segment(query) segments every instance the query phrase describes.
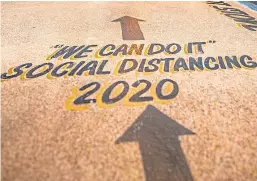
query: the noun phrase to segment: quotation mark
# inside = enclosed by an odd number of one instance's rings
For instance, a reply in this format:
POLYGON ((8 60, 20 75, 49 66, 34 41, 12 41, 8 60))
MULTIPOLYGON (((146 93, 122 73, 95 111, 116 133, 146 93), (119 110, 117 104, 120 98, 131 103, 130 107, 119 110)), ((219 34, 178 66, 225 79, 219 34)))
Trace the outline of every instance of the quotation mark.
POLYGON ((216 43, 216 41, 214 40, 210 40, 206 43, 216 43))

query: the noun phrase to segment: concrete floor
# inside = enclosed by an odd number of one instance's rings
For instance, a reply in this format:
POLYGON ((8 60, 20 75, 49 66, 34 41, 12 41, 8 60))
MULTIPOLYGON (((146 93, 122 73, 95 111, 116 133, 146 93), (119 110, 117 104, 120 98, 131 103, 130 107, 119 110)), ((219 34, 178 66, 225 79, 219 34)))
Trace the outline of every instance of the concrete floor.
MULTIPOLYGON (((138 142, 128 142, 120 144, 114 142, 126 131, 145 110, 147 106, 128 106, 119 105, 114 107, 103 109, 94 104, 90 109, 75 111, 65 109, 65 101, 71 94, 72 86, 81 86, 94 81, 102 83, 124 80, 131 84, 139 79, 146 79, 152 82, 166 78, 170 78, 178 83, 180 91, 176 98, 169 104, 159 104, 155 102, 150 102, 154 107, 183 126, 195 133, 195 135, 185 135, 179 137, 181 147, 194 181, 257 181, 257 73, 256 68, 251 70, 239 69, 196 72, 180 72, 171 74, 136 75, 132 73, 120 76, 111 75, 107 76, 83 76, 72 78, 58 78, 50 80, 43 76, 34 79, 22 80, 15 78, 2 82, 2 181, 9 181, 118 181, 150 181, 145 175, 143 162, 138 142)), ((257 31, 250 31, 237 25, 234 20, 223 15, 205 2, 48 2, 1 2, 1 72, 7 72, 9 68, 30 62, 37 65, 47 62, 59 62, 63 60, 45 60, 55 50, 51 47, 58 44, 71 45, 84 45, 96 44, 101 46, 112 43, 116 45, 138 43, 146 44, 155 43, 167 44, 175 42, 182 45, 189 42, 215 40, 216 43, 206 45, 204 56, 234 56, 249 55, 253 57, 257 57, 257 31), (112 21, 125 15, 135 17, 146 21, 139 23, 145 39, 134 41, 122 39, 120 23, 112 21)), ((232 6, 245 12, 257 19, 257 13, 236 3, 229 2, 232 6)), ((120 57, 108 58, 115 64, 119 61, 120 57)), ((186 56, 181 53, 174 57, 186 56)))

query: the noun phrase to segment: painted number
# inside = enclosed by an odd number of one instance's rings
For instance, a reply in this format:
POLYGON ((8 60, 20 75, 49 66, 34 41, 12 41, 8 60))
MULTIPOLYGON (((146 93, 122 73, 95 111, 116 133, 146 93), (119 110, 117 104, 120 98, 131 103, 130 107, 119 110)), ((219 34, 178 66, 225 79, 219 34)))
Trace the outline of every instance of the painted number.
POLYGON ((93 82, 85 85, 80 88, 74 87, 72 90, 72 94, 67 100, 65 104, 66 108, 70 110, 81 110, 88 109, 92 103, 96 103, 98 107, 105 108, 117 105, 117 104, 129 106, 138 106, 143 105, 149 103, 149 101, 153 101, 164 104, 170 103, 170 101, 178 95, 179 90, 178 85, 175 81, 168 79, 164 79, 156 83, 152 84, 152 83, 146 80, 139 80, 135 82, 131 86, 125 81, 118 81, 111 84, 106 84, 103 86, 97 82, 93 82), (91 96, 96 93, 96 98, 88 98, 91 96), (149 94, 151 95, 144 95, 149 94))
POLYGON ((130 97, 129 100, 131 102, 139 102, 152 101, 153 99, 153 97, 151 96, 147 96, 141 97, 141 95, 142 95, 148 91, 151 87, 151 83, 149 81, 145 80, 139 80, 132 84, 132 87, 137 87, 141 84, 145 84, 145 87, 130 97))

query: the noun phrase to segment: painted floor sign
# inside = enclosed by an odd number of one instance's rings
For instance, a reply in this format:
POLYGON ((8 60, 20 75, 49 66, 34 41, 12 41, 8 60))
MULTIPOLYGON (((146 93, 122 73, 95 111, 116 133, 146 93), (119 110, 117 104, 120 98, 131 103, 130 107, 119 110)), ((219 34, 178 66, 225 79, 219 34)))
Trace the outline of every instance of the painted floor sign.
POLYGON ((257 17, 256 2, 236 2, 208 1, 206 2, 1 2, 1 51, 2 165, 2 180, 8 181, 171 181, 257 181, 257 17))

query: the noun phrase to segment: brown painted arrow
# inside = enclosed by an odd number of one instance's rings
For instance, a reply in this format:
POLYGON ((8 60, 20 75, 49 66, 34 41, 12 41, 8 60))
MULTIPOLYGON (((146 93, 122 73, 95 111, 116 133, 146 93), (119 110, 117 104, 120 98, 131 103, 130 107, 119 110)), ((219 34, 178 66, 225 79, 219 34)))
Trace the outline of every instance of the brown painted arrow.
POLYGON ((138 21, 145 21, 143 20, 142 20, 128 16, 124 16, 122 17, 112 21, 113 22, 120 22, 121 24, 122 34, 123 40, 144 40, 144 37, 139 25, 138 21))

